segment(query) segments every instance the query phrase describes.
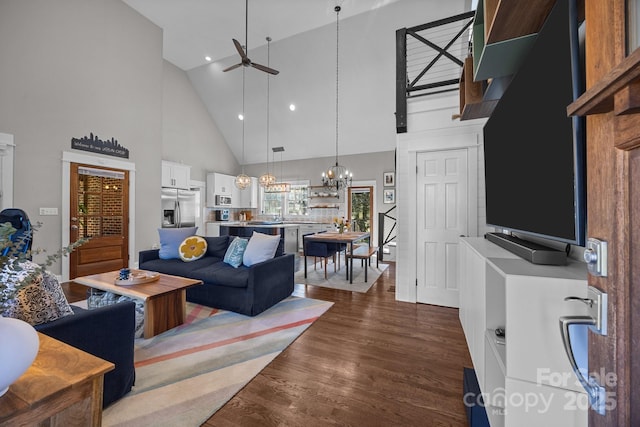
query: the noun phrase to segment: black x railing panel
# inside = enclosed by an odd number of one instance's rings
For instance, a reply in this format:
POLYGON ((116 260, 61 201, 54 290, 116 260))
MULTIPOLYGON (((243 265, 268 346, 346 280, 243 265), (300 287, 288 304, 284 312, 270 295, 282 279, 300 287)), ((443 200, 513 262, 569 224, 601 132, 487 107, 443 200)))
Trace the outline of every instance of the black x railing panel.
POLYGON ((396 84, 396 125, 398 133, 406 132, 406 103, 408 98, 428 95, 457 90, 464 59, 469 53, 470 45, 470 30, 475 12, 471 11, 418 26, 400 29, 396 33, 396 59, 397 63, 396 84))

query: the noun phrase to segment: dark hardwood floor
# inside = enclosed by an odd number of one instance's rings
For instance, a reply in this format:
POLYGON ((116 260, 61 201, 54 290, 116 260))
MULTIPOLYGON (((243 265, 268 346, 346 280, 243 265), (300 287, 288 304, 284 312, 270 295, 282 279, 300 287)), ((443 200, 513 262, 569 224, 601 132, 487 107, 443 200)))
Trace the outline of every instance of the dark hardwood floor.
MULTIPOLYGON (((336 425, 361 426, 466 426, 465 408, 462 402, 462 366, 472 366, 456 309, 420 304, 403 303, 395 301, 395 264, 391 265, 366 294, 355 293, 311 286, 297 285, 293 295, 335 302, 333 307, 319 319, 245 387, 203 425, 208 426, 313 426, 336 425)), ((77 291, 75 298, 84 299, 84 291, 77 291)))

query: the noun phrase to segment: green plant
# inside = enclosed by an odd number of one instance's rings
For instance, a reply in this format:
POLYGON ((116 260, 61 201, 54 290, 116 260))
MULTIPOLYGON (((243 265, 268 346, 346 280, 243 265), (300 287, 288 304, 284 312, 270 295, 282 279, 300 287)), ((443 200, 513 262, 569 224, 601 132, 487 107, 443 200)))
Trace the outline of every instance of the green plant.
POLYGON ((10 237, 17 231, 9 222, 0 224, 0 253, 4 254, 8 247, 7 253, 0 256, 0 317, 4 313, 6 308, 12 305, 17 294, 20 289, 30 284, 51 265, 57 260, 69 254, 78 247, 87 242, 89 239, 81 239, 69 245, 46 257, 44 262, 37 264, 30 261, 32 255, 44 253, 43 249, 30 250, 26 252, 20 250, 32 236, 33 232, 40 227, 40 223, 33 226, 30 232, 13 241, 10 237))

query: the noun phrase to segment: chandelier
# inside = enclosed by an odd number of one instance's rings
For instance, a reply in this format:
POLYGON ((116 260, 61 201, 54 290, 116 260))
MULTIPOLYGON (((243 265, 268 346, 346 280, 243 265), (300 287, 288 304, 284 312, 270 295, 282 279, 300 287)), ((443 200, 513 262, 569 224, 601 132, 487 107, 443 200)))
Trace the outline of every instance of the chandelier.
POLYGON ((243 190, 247 188, 251 185, 251 178, 244 173, 245 153, 245 91, 245 69, 243 66, 242 75, 242 139, 242 170, 241 174, 237 175, 235 179, 235 185, 238 189, 243 190))
POLYGON ((339 14, 341 7, 336 5, 334 9, 336 13, 336 134, 335 138, 336 152, 335 165, 330 166, 327 171, 322 173, 322 185, 329 187, 335 187, 337 190, 351 186, 353 174, 344 166, 339 164, 338 157, 339 127, 339 14))
MULTIPOLYGON (((290 190, 290 184, 286 182, 275 182, 270 184, 265 187, 264 191, 267 193, 288 193, 290 190)), ((284 150, 284 147, 273 147, 273 153, 280 152, 280 174, 282 179, 282 158, 284 150)))
MULTIPOLYGON (((259 177, 259 185, 264 188, 275 183, 276 181, 276 177, 270 173, 268 156, 269 152, 269 123, 270 89, 270 75, 271 74, 267 73, 267 109, 266 107, 267 117, 266 135, 267 147, 267 169, 266 173, 259 177)), ((268 44, 267 52, 268 52, 267 65, 269 68, 270 64, 270 41, 273 40, 269 37, 265 37, 268 44)))

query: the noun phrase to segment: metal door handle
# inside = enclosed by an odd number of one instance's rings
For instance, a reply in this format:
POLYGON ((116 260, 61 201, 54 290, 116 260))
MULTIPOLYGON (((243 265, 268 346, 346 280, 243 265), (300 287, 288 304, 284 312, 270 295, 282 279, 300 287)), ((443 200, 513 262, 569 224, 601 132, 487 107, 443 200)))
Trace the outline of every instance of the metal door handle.
POLYGON ((587 393, 590 405, 598 414, 603 415, 605 414, 606 393, 605 388, 600 385, 594 377, 590 376, 585 377, 577 365, 575 357, 573 353, 569 331, 569 325, 583 325, 594 326, 597 320, 589 316, 564 316, 559 319, 561 334, 565 351, 569 359, 570 364, 579 381, 587 393))
POLYGON ((78 221, 78 218, 76 217, 71 217, 70 220, 74 222, 78 221))
POLYGON ((73 230, 77 230, 78 228, 78 226, 74 224, 73 226, 72 224, 70 228, 73 230))

